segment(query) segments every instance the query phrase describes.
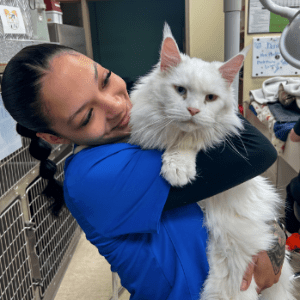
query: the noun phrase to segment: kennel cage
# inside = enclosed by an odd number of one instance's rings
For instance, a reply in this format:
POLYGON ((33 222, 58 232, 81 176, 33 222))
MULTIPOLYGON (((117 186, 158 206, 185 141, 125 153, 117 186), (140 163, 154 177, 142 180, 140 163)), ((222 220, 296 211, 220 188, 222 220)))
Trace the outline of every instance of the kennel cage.
MULTIPOLYGON (((20 148, 4 158, 0 162, 0 300, 6 300, 53 299, 80 237, 82 231, 76 221, 66 209, 63 216, 58 219, 52 216, 48 208, 50 204, 41 193, 45 187, 47 182, 39 176, 39 161, 35 160, 29 153, 29 139, 22 137, 20 148)), ((34 32, 42 29, 33 22, 32 14, 36 13, 35 0, 2 0, 1 7, 5 11, 7 19, 1 13, 0 20, 0 72, 2 73, 9 59, 26 46, 43 42, 35 39, 34 32), (24 21, 24 33, 11 33, 7 26, 13 21, 18 22, 24 21)), ((64 176, 63 169, 66 158, 72 152, 72 147, 68 145, 60 145, 53 148, 49 158, 57 163, 58 168, 55 177, 61 181, 64 176)), ((0 122, 5 122, 1 113, 0 122)), ((0 74, 0 91, 1 93, 1 78, 2 74, 0 74)), ((1 104, 0 114, 4 108, 1 104)))
MULTIPOLYGON (((46 185, 46 181, 38 176, 40 163, 29 154, 29 140, 22 137, 22 147, 4 159, 0 163, 0 299, 5 300, 53 299, 60 281, 66 269, 82 231, 76 221, 66 209, 62 216, 58 219, 52 216, 48 208, 50 204, 41 193, 46 185)), ((60 146, 53 148, 50 158, 57 163, 58 168, 55 177, 62 181, 64 176, 63 169, 65 161, 73 149, 69 146, 60 146)))

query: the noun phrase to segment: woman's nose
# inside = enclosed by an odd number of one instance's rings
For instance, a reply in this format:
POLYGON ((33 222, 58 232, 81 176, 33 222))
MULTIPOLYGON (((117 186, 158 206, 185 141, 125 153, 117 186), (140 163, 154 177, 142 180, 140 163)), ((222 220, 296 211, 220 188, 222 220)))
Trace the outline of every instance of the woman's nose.
POLYGON ((119 119, 120 115, 123 116, 126 110, 126 85, 124 81, 113 73, 112 72, 109 83, 106 89, 104 89, 102 96, 104 97, 105 107, 104 107, 107 119, 119 119))
POLYGON ((109 96, 107 100, 106 98, 106 103, 102 106, 104 106, 104 108, 107 120, 108 119, 113 119, 117 118, 121 115, 123 114, 124 110, 126 107, 124 104, 124 102, 120 97, 116 96, 109 96))

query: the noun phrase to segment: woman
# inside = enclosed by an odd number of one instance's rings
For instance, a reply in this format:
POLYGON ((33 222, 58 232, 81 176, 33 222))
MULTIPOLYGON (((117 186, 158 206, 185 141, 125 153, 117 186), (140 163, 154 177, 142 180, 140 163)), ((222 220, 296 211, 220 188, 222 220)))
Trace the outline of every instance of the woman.
POLYGON ((300 118, 295 124, 293 128, 291 129, 290 136, 291 141, 296 142, 300 142, 300 118))
MULTIPOLYGON (((194 183, 182 188, 173 188, 159 175, 161 166, 161 151, 143 150, 136 146, 125 143, 130 133, 129 123, 131 104, 124 81, 120 77, 84 56, 67 47, 50 44, 43 44, 24 48, 10 60, 3 75, 2 86, 2 95, 5 107, 18 123, 18 132, 32 139, 31 154, 42 161, 40 173, 42 177, 50 179, 46 194, 54 199, 53 213, 58 214, 64 202, 86 234, 87 238, 111 264, 112 271, 118 272, 122 284, 131 294, 131 299, 171 300, 182 299, 198 299, 200 290, 208 272, 208 265, 205 252, 207 233, 203 226, 203 214, 196 202, 230 188, 262 173, 275 162, 277 153, 266 138, 247 122, 240 139, 232 140, 240 153, 248 157, 248 162, 225 145, 206 153, 198 153, 197 164, 201 170, 201 175, 194 183), (55 166, 47 159, 49 152, 43 140, 55 144, 70 143, 75 144, 74 154, 67 159, 65 168, 64 201, 60 184, 54 180, 55 166)), ((253 273, 260 292, 278 281, 284 255, 284 248, 275 246, 273 250, 259 253, 245 272, 241 290, 249 287, 253 273)), ((278 225, 277 236, 285 237, 278 225)))
MULTIPOLYGON (((294 233, 298 233, 300 229, 300 223, 296 216, 296 210, 300 205, 300 171, 297 177, 293 178, 287 186, 286 189, 286 197, 285 218, 285 222, 286 230, 288 231, 288 235, 294 233)), ((295 124, 291 131, 289 135, 291 142, 300 142, 300 118, 295 124)))

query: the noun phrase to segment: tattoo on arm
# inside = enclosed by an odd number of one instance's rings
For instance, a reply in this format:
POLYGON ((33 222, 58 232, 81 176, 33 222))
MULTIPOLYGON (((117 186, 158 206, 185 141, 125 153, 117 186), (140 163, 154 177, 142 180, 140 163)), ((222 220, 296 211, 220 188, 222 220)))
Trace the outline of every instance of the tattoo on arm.
POLYGON ((286 239, 284 231, 280 228, 279 224, 275 221, 273 221, 269 224, 271 225, 271 230, 273 234, 275 237, 276 241, 273 248, 268 251, 267 252, 273 267, 274 273, 276 275, 278 274, 283 264, 285 255, 285 249, 286 239))

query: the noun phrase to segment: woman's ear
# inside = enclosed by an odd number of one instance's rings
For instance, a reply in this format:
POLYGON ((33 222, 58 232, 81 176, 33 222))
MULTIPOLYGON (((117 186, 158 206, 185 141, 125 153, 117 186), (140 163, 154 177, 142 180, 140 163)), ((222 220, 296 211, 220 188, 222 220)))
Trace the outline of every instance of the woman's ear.
POLYGON ((54 135, 47 133, 36 133, 36 136, 40 138, 41 138, 47 142, 51 144, 70 144, 73 143, 69 140, 64 138, 58 137, 54 135))

